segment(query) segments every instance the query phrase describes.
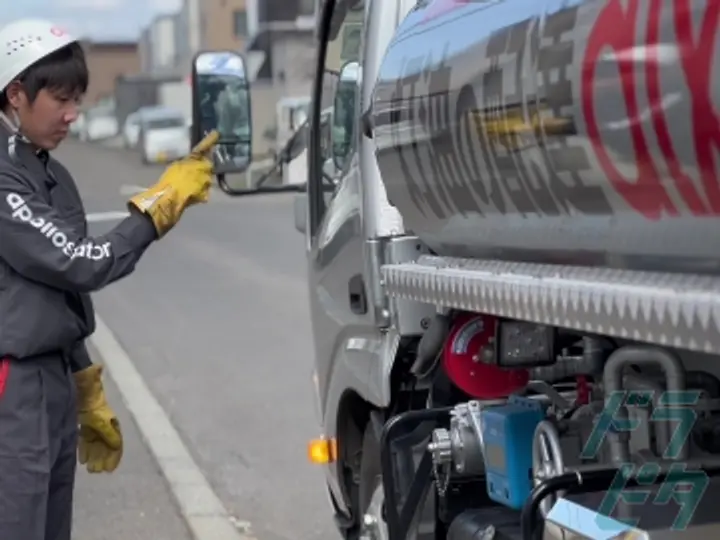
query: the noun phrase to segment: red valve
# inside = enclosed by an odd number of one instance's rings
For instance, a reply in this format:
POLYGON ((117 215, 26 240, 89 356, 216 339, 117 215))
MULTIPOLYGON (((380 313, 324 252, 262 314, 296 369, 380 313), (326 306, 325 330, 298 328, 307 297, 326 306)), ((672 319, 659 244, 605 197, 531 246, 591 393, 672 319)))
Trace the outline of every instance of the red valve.
POLYGON ((576 377, 577 397, 576 396, 575 406, 580 406, 588 404, 590 401, 590 390, 588 382, 586 377, 582 375, 576 377))

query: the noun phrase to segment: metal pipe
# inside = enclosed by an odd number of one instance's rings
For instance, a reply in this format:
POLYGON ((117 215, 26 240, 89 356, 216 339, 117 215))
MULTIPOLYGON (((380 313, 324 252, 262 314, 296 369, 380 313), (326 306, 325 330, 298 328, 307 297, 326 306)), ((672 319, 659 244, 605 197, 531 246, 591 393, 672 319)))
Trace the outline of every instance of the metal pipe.
MULTIPOLYGON (((623 388, 631 390, 640 390, 650 392, 651 394, 652 407, 653 411, 657 410, 662 407, 661 399, 664 389, 662 385, 648 378, 643 378, 637 375, 628 374, 623 377, 623 388)), ((670 443, 671 431, 669 419, 661 422, 653 422, 656 433, 656 454, 661 457, 665 449, 667 449, 670 443)))
MULTIPOLYGON (((546 480, 564 474, 565 468, 559 433, 556 426, 548 420, 543 420, 537 426, 534 434, 532 450, 532 463, 533 481, 536 486, 546 480)), ((547 499, 540 502, 540 511, 543 517, 547 515, 552 505, 552 501, 547 499)))
POLYGON ((594 401, 587 404, 582 405, 575 410, 570 417, 570 421, 578 420, 585 417, 594 417, 602 412, 603 404, 597 401, 594 401))
MULTIPOLYGON (((609 400, 614 392, 623 392, 623 370, 628 366, 633 364, 642 365, 657 365, 662 369, 666 380, 666 392, 680 392, 686 390, 685 371, 679 358, 665 349, 639 346, 625 346, 612 353, 605 364, 603 375, 603 382, 606 408, 610 404, 609 400)), ((611 456, 611 460, 617 464, 630 462, 629 441, 629 434, 625 432, 613 433, 607 433, 611 456)), ((628 417, 628 411, 623 399, 613 419, 618 421, 627 423, 628 417)), ((683 441, 675 459, 682 461, 687 460, 688 450, 687 441, 683 441)))
POLYGON ((603 367, 605 359, 605 351, 608 349, 604 347, 605 341, 599 338, 585 336, 583 339, 583 357, 584 363, 589 374, 596 376, 602 375, 603 367))

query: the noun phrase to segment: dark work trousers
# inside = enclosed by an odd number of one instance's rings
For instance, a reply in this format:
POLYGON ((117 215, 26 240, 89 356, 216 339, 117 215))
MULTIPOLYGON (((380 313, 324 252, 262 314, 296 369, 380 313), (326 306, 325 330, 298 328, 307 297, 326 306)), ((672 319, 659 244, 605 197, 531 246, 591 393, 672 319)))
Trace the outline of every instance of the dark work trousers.
POLYGON ((68 365, 60 354, 21 360, 0 359, 0 540, 71 540, 73 496, 76 466, 76 453, 78 433, 75 383, 68 365))

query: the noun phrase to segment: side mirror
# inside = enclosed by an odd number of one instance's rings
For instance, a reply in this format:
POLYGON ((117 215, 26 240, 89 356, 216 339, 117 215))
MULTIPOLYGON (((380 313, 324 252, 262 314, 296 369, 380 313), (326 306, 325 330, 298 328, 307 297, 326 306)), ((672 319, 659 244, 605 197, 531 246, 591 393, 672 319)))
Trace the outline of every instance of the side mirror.
POLYGON ((250 89, 246 74, 245 58, 236 52, 228 51, 202 51, 195 56, 192 67, 192 112, 191 145, 195 145, 210 131, 217 129, 220 134, 220 140, 213 153, 214 174, 219 175, 230 173, 241 173, 247 170, 252 160, 252 126, 250 89))
POLYGON ((333 106, 331 140, 331 152, 333 161, 337 170, 343 170, 351 149, 355 126, 355 106, 357 102, 358 84, 360 80, 360 64, 356 61, 349 61, 343 65, 340 71, 337 89, 333 106))

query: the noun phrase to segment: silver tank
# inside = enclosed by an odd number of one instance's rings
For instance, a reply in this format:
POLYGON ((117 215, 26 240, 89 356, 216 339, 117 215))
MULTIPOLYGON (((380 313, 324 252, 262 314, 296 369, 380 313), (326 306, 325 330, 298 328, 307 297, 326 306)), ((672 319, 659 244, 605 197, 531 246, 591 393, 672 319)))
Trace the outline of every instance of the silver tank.
POLYGON ((390 202, 400 210, 406 226, 420 236, 437 254, 668 271, 720 274, 720 2, 708 0, 421 0, 399 27, 384 58, 373 95, 372 118, 377 157, 390 202))

